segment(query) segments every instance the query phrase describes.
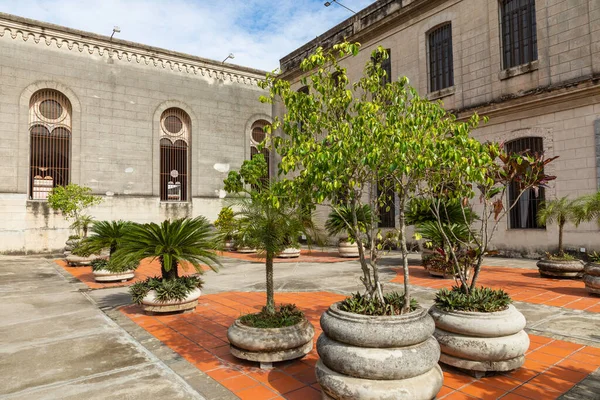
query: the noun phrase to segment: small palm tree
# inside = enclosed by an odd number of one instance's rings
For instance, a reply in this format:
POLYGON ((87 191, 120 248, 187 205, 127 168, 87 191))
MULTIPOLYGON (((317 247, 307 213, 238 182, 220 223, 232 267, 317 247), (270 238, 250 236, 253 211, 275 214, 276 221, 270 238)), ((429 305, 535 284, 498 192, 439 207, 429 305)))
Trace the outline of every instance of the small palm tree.
POLYGON ((179 278, 178 265, 185 269, 189 262, 198 272, 202 271, 201 264, 206 264, 216 272, 221 264, 214 250, 218 247, 218 243, 213 233, 209 221, 204 217, 200 216, 193 219, 185 218, 173 220, 166 220, 160 224, 153 223, 129 225, 123 238, 114 255, 115 262, 125 264, 138 263, 144 259, 149 258, 153 260, 158 259, 161 265, 161 273, 164 280, 173 280, 179 278))
POLYGON ((80 238, 86 238, 88 233, 88 229, 90 225, 94 222, 94 218, 91 216, 83 214, 85 215, 80 215, 76 217, 74 221, 69 227, 74 230, 80 238))
MULTIPOLYGON (((325 228, 330 235, 334 236, 340 234, 338 233, 346 232, 349 240, 355 241, 355 233, 351 230, 353 216, 351 207, 343 205, 338 207, 328 215, 328 218, 325 224, 325 228)), ((357 210, 356 215, 359 228, 362 232, 366 232, 366 228, 371 224, 371 220, 373 216, 369 204, 361 205, 357 210)))
POLYGON ((92 234, 85 239, 84 239, 80 245, 84 249, 94 254, 98 253, 105 248, 109 248, 109 254, 112 257, 127 231, 133 223, 128 221, 119 220, 117 221, 102 221, 94 222, 90 230, 92 234))
POLYGON ((572 222, 577 226, 583 219, 582 204, 580 199, 570 199, 566 196, 561 198, 543 202, 537 214, 537 222, 542 226, 556 222, 559 230, 558 249, 558 256, 560 257, 564 256, 563 239, 563 233, 564 227, 567 222, 572 222))

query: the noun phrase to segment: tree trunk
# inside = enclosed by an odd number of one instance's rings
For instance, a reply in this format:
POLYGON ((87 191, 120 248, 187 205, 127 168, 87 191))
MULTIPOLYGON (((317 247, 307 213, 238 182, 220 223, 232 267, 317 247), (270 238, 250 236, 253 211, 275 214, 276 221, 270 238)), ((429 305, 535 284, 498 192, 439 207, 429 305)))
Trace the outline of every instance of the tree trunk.
POLYGON ((563 246, 563 232, 564 224, 565 223, 561 222, 559 224, 559 232, 558 251, 558 255, 562 257, 564 255, 563 246))
POLYGON ((408 313, 410 310, 410 304, 411 300, 409 282, 408 249, 407 251, 406 236, 406 225, 404 209, 404 202, 400 202, 399 220, 400 228, 400 238, 401 250, 403 261, 404 289, 404 306, 401 313, 408 313))
POLYGON ((178 266, 177 261, 173 260, 172 263, 170 270, 167 271, 165 268, 163 258, 162 260, 162 256, 159 261, 160 261, 161 267, 161 273, 163 280, 172 280, 177 279, 179 278, 178 271, 178 266))
POLYGON ((112 256, 117 249, 117 248, 116 244, 111 244, 110 247, 109 254, 111 258, 112 256))
POLYGON ((274 314, 275 312, 274 292, 273 275, 273 262, 274 254, 270 252, 267 252, 266 257, 266 295, 267 299, 266 306, 266 312, 269 314, 274 314))

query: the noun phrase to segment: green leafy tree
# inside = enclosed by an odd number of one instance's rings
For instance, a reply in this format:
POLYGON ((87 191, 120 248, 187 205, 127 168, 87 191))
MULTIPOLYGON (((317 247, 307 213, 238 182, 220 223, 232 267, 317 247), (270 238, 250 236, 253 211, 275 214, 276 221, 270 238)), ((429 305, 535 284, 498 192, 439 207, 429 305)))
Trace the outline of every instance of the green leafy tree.
POLYGON ((76 184, 70 184, 66 186, 58 186, 52 189, 48 196, 48 203, 51 208, 59 211, 64 215, 67 220, 73 221, 71 227, 81 237, 85 237, 87 233, 87 228, 92 221, 91 217, 82 213, 85 209, 98 204, 102 201, 101 197, 93 195, 90 187, 83 187, 76 184))
POLYGON ((192 219, 186 218, 172 220, 166 220, 160 224, 153 223, 128 225, 116 251, 113 256, 113 261, 118 265, 129 265, 136 264, 147 258, 152 260, 159 259, 163 280, 171 280, 178 279, 178 265, 185 269, 188 264, 193 266, 197 272, 202 272, 201 264, 205 264, 216 272, 221 264, 214 250, 219 247, 211 228, 211 225, 205 217, 200 216, 192 219))
POLYGON ((117 221, 102 221, 94 222, 91 228, 91 235, 84 239, 79 246, 93 254, 96 254, 108 247, 110 256, 113 256, 126 233, 133 223, 128 221, 119 220, 117 221))
POLYGON ((585 217, 581 211, 584 206, 581 202, 581 199, 570 199, 566 196, 564 197, 543 202, 538 212, 536 217, 539 224, 544 226, 548 224, 556 223, 558 227, 558 257, 564 257, 563 238, 563 234, 565 223, 572 222, 577 226, 585 217))
POLYGON ((238 224, 234 217, 234 210, 230 207, 223 207, 219 213, 217 218, 214 223, 215 227, 220 233, 224 240, 232 240, 238 229, 238 224))

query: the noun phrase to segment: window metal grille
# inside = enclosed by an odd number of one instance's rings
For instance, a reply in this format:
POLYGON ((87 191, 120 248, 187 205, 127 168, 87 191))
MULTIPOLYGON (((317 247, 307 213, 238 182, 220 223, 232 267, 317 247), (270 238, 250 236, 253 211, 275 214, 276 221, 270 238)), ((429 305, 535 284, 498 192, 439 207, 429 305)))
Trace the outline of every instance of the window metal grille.
MULTIPOLYGON (((384 85, 391 82, 392 73, 391 70, 391 49, 386 49, 387 54, 388 58, 382 61, 381 64, 381 69, 386 73, 384 77, 382 77, 381 82, 382 85, 384 85)), ((379 61, 377 56, 377 58, 373 58, 370 60, 374 63, 379 61)))
POLYGON ((35 200, 45 200, 54 186, 65 186, 69 183, 70 175, 70 147, 72 123, 72 111, 71 104, 65 95, 55 90, 49 89, 45 89, 35 92, 30 100, 29 113, 30 148, 30 165, 29 198, 35 200))
POLYGON ((386 187, 385 183, 380 182, 377 188, 377 195, 379 200, 384 202, 378 205, 378 215, 380 221, 378 225, 381 228, 395 228, 395 194, 392 188, 388 186, 386 187), (386 209, 389 207, 389 210, 386 209))
MULTIPOLYGON (((254 122, 251 129, 251 140, 250 155, 251 159, 259 153, 258 147, 263 143, 266 137, 266 134, 264 130, 264 127, 271 124, 267 121, 263 120, 259 120, 254 122)), ((263 147, 261 151, 264 157, 267 164, 267 175, 265 178, 267 181, 270 177, 270 153, 267 147, 263 147)))
POLYGON ((189 200, 188 191, 189 144, 191 136, 191 121, 188 115, 183 110, 176 108, 171 108, 164 111, 161 117, 160 148, 160 201, 184 202, 189 200))
MULTIPOLYGON (((509 229, 544 229, 546 226, 538 225, 536 217, 541 203, 545 198, 545 193, 544 188, 540 188, 537 192, 532 189, 528 189, 522 194, 514 208, 511 209, 509 215, 509 229)), ((543 138, 539 137, 524 137, 510 142, 506 144, 506 149, 508 153, 524 152, 527 154, 539 154, 543 153, 543 138)), ((509 206, 514 203, 519 193, 518 183, 510 183, 508 194, 509 206)))
POLYGON ((503 67, 505 69, 528 63, 538 59, 537 49, 537 40, 535 6, 535 0, 502 0, 500 3, 500 10, 502 41, 503 67))
POLYGON ((452 34, 451 24, 448 23, 430 32, 428 36, 429 66, 429 72, 430 92, 434 92, 454 85, 453 74, 452 34))

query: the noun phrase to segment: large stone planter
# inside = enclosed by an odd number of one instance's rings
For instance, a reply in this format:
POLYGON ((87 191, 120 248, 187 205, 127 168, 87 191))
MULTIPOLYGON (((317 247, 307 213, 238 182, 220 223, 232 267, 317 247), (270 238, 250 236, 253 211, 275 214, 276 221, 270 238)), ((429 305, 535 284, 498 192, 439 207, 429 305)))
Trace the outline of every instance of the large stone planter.
POLYGON ((143 298, 141 306, 146 313, 167 313, 192 310, 197 306, 199 298, 201 294, 201 290, 197 288, 188 294, 186 298, 182 300, 171 300, 162 302, 156 299, 156 293, 154 290, 150 290, 147 295, 143 298))
POLYGON ((566 261, 560 260, 556 260, 542 259, 537 262, 537 266, 542 277, 561 278, 576 278, 582 276, 584 269, 584 263, 579 260, 570 260, 566 261))
POLYGON ((448 312, 441 310, 434 306, 430 309, 430 314, 434 319, 436 327, 434 335, 441 347, 441 353, 440 362, 459 368, 470 371, 477 376, 481 376, 490 371, 509 371, 521 367, 525 361, 524 353, 529 349, 529 338, 524 329, 526 322, 525 317, 514 306, 510 305, 507 310, 489 313, 456 311, 448 312))
POLYGON ((584 271, 583 280, 585 284, 586 289, 589 293, 594 294, 600 295, 600 264, 594 263, 588 263, 585 267, 584 271))
POLYGON ((68 265, 71 266, 87 266, 91 265, 91 262, 97 259, 103 258, 103 256, 99 255, 92 255, 85 257, 79 256, 72 254, 68 254, 65 259, 68 265))
POLYGON ((345 257, 352 258, 359 257, 359 251, 357 243, 351 243, 350 241, 346 240, 342 240, 338 242, 338 248, 339 256, 341 257, 345 257))
POLYGON ((442 387, 443 377, 438 361, 440 354, 439 345, 433 337, 434 323, 426 310, 421 308, 408 314, 400 316, 368 316, 346 312, 339 309, 339 303, 334 303, 321 317, 322 334, 317 341, 317 348, 320 358, 316 366, 316 376, 323 392, 323 399, 349 400, 384 399, 428 400, 433 399, 442 387))
POLYGON ((311 351, 313 347, 314 328, 310 322, 305 319, 296 325, 280 328, 255 328, 242 324, 238 318, 228 329, 227 336, 230 343, 230 348, 231 354, 238 358, 260 363, 261 368, 266 369, 271 368, 273 362, 285 361, 302 357, 311 351))
POLYGON ((256 253, 257 251, 258 250, 253 248, 242 246, 236 249, 237 252, 240 253, 247 254, 252 253, 256 253))
POLYGON ((102 269, 93 271, 95 281, 100 282, 124 282, 134 278, 134 270, 129 270, 115 273, 107 270, 102 269))
POLYGON ((297 258, 301 255, 301 251, 299 248, 295 248, 291 247, 293 248, 287 248, 277 255, 277 258, 297 258))

